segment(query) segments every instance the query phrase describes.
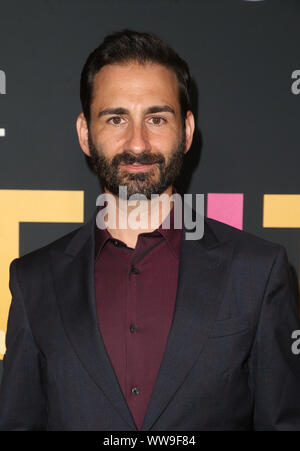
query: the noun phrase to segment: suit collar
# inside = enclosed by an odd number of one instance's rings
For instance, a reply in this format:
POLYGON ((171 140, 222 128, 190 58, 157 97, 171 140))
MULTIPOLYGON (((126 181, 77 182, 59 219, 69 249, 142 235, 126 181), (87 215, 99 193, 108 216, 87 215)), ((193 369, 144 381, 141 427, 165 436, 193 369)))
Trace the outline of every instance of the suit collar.
MULTIPOLYGON (((77 230, 75 234, 64 250, 65 254, 75 257, 79 253, 88 239, 92 239, 94 250, 96 245, 95 240, 95 230, 96 218, 98 213, 98 209, 96 208, 87 222, 77 230)), ((212 248, 220 244, 221 239, 216 233, 209 223, 213 222, 210 219, 204 218, 204 235, 200 240, 196 240, 197 243, 201 243, 202 246, 208 249, 212 248)), ((185 239, 184 233, 192 231, 186 229, 183 222, 183 233, 181 239, 181 241, 185 239)), ((192 213, 194 221, 196 217, 196 212, 193 208, 192 213)), ((173 246, 174 250, 177 251, 177 247, 175 250, 175 242, 170 245, 173 246)), ((223 238, 223 240, 227 238, 226 234, 223 238)), ((161 231, 166 231, 166 229, 164 230, 160 227, 161 231)), ((230 233, 227 237, 230 238, 230 233)), ((166 234, 163 235, 166 237, 166 234)), ((169 239, 172 241, 172 238, 169 239)))

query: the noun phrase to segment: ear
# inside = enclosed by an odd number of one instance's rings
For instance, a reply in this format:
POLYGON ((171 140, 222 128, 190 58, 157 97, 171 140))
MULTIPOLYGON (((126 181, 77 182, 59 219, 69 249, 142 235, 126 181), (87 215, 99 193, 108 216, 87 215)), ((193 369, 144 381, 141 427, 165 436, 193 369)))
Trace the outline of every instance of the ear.
POLYGON ((185 125, 186 145, 184 153, 187 153, 190 148, 192 143, 195 126, 195 122, 193 113, 189 110, 186 114, 185 125))
POLYGON ((87 122, 83 113, 80 113, 78 117, 76 122, 76 126, 78 137, 79 143, 82 150, 86 155, 90 156, 90 152, 88 142, 88 136, 89 132, 88 129, 87 122))

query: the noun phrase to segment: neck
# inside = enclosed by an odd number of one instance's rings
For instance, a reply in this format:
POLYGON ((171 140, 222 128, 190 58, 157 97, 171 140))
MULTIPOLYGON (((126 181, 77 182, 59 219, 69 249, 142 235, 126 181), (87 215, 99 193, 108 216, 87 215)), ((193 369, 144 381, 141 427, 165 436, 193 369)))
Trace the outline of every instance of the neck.
POLYGON ((149 200, 124 200, 106 190, 104 192, 114 198, 115 202, 108 201, 106 209, 106 214, 104 219, 108 222, 107 229, 112 236, 124 242, 128 247, 135 248, 139 234, 144 233, 151 232, 159 227, 170 212, 174 203, 171 199, 173 190, 171 184, 161 195, 149 200), (112 223, 109 221, 113 218, 112 223))

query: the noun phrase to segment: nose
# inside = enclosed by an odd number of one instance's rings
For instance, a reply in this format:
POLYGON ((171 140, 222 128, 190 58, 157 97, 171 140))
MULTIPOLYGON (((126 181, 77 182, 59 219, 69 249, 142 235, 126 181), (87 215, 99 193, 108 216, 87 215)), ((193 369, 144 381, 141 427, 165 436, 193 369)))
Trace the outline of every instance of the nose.
POLYGON ((147 132, 143 126, 142 124, 132 124, 132 125, 128 131, 128 138, 126 142, 126 149, 136 154, 138 154, 145 151, 150 150, 150 144, 148 139, 147 132))

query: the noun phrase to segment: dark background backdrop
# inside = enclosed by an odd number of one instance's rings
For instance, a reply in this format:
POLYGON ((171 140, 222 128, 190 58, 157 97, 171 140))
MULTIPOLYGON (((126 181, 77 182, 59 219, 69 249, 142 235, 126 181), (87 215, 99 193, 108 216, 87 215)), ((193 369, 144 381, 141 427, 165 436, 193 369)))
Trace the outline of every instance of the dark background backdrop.
MULTIPOLYGON (((75 128, 75 120, 81 110, 79 96, 79 82, 81 69, 88 55, 108 33, 124 28, 154 32, 169 43, 189 63, 194 82, 194 101, 198 130, 192 149, 188 155, 179 184, 179 191, 189 193, 244 193, 244 230, 284 245, 287 251, 295 277, 299 274, 300 258, 300 230, 296 228, 262 228, 263 194, 299 194, 300 143, 299 130, 300 97, 291 92, 292 72, 300 68, 299 37, 300 1, 296 0, 270 0, 260 1, 224 0, 0 0, 0 69, 5 71, 7 79, 7 94, 0 96, 0 127, 6 128, 6 137, 0 139, 1 160, 0 171, 0 189, 81 190, 85 191, 85 221, 94 211, 96 196, 101 192, 97 180, 89 168, 78 143, 75 128)), ((20 255, 46 244, 81 224, 20 223, 20 255)))

